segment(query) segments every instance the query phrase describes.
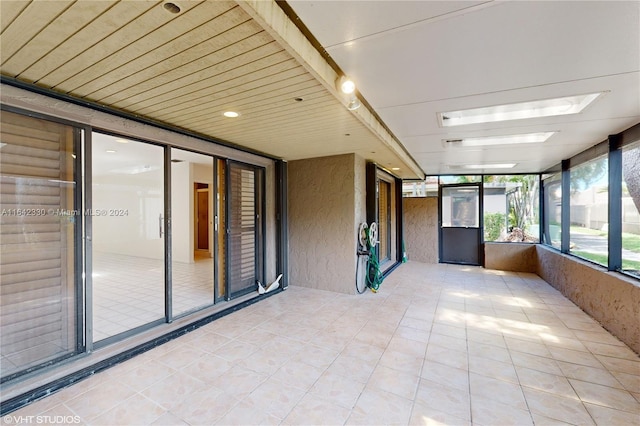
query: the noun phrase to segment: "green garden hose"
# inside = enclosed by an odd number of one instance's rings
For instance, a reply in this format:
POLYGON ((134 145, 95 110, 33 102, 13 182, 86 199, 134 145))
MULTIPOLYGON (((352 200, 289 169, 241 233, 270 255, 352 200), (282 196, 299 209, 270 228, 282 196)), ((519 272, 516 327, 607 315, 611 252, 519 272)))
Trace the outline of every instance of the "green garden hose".
POLYGON ((367 285, 373 292, 377 292, 384 278, 382 273, 380 270, 375 239, 373 242, 368 237, 369 245, 369 254, 367 264, 367 273, 366 275, 367 285))

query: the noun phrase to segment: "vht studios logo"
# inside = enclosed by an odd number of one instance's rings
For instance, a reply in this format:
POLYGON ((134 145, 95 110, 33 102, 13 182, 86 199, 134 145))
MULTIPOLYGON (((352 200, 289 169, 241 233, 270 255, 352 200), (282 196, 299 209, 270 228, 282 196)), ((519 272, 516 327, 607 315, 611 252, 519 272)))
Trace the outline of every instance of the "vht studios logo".
POLYGON ((23 424, 27 425, 38 424, 59 424, 63 425, 74 424, 80 424, 82 419, 78 416, 49 415, 27 416, 21 416, 7 415, 2 418, 4 425, 16 425, 23 424))

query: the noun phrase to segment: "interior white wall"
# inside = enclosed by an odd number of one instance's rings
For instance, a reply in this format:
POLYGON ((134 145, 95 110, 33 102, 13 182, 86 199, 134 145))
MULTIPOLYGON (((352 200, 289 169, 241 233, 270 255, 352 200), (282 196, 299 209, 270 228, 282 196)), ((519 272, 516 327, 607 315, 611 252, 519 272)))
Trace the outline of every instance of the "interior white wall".
POLYGON ((190 263, 194 263, 193 243, 194 245, 194 224, 193 211, 194 201, 192 169, 191 163, 186 162, 172 163, 171 178, 172 182, 171 189, 172 218, 171 222, 172 228, 172 260, 177 262, 190 263))
POLYGON ((164 228, 162 238, 160 234, 160 215, 164 215, 164 197, 162 187, 162 173, 149 172, 147 176, 102 176, 94 178, 92 189, 92 209, 94 213, 92 220, 93 237, 92 242, 94 252, 106 252, 147 258, 160 259, 164 258, 164 228))

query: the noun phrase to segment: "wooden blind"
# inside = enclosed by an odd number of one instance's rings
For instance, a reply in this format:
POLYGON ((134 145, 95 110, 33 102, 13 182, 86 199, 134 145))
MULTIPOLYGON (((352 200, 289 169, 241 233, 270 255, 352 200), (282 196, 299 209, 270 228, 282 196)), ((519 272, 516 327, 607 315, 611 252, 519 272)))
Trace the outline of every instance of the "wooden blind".
POLYGON ((71 127, 48 121, 3 111, 1 115, 0 146, 0 207, 2 211, 0 231, 0 335, 2 378, 7 377, 74 351, 76 347, 74 272, 74 223, 78 217, 74 211, 73 131, 71 127))
POLYGON ((229 224, 230 228, 229 237, 229 283, 231 296, 249 289, 255 288, 256 282, 256 200, 255 185, 256 179, 255 170, 231 163, 229 168, 230 178, 230 186, 229 191, 230 203, 229 224))

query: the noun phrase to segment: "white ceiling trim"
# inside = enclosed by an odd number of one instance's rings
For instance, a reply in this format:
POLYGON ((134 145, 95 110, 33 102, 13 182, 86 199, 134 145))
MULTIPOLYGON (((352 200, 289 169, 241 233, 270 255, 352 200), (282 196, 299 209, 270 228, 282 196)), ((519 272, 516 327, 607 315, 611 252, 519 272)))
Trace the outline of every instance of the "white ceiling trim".
MULTIPOLYGON (((251 0, 249 1, 237 1, 241 8, 258 23, 337 99, 346 107, 347 101, 341 96, 336 87, 335 82, 339 76, 305 36, 286 15, 276 3, 269 1, 251 0)), ((416 177, 423 178, 425 174, 423 170, 404 148, 385 128, 377 119, 373 113, 364 106, 351 113, 356 117, 388 148, 401 159, 416 177)))

